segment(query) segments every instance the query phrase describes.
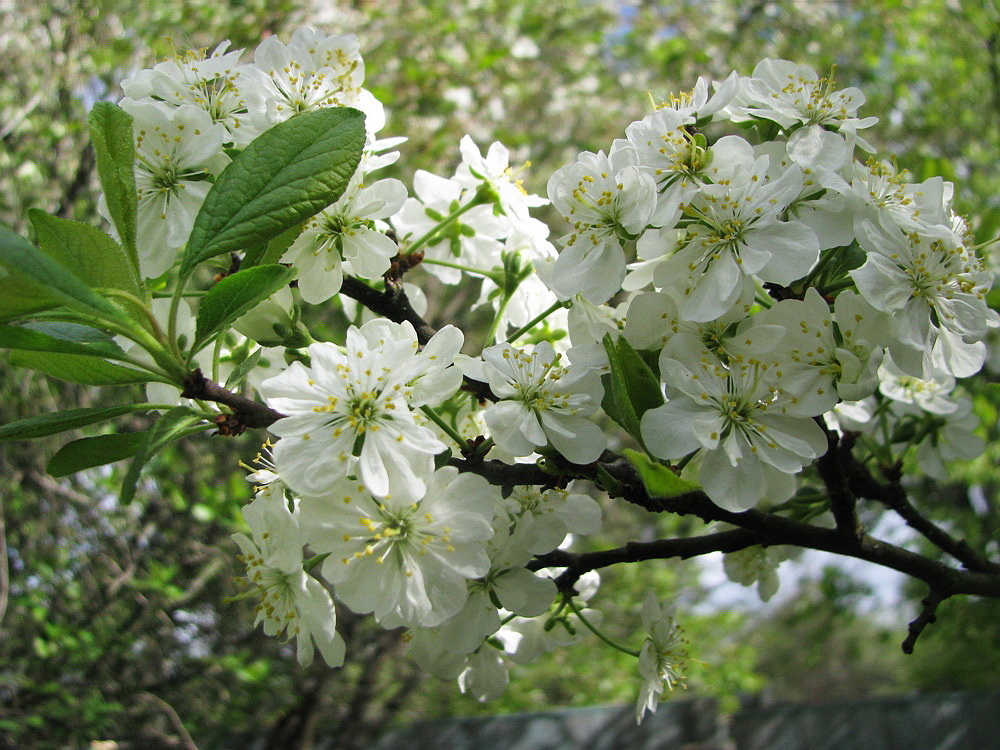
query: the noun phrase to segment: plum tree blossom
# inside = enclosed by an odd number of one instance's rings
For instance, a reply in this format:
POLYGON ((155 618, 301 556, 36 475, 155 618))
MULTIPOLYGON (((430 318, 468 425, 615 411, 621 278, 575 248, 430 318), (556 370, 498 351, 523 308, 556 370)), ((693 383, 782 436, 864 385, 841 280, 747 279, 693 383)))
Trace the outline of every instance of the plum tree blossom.
POLYGON ((211 186, 208 178, 219 172, 228 161, 222 150, 222 145, 227 138, 227 132, 221 124, 214 124, 206 112, 192 106, 184 106, 171 110, 152 102, 123 102, 123 106, 135 119, 134 129, 137 157, 135 168, 135 180, 138 193, 138 212, 139 230, 144 238, 140 253, 142 275, 152 278, 162 275, 173 263, 176 250, 185 244, 197 214, 211 186))
POLYGON ((336 616, 331 597, 321 584, 304 571, 302 551, 304 540, 300 535, 299 516, 289 510, 280 482, 263 489, 252 503, 243 508, 243 516, 252 533, 252 538, 240 533, 232 536, 242 551, 241 558, 247 569, 246 582, 261 597, 257 609, 257 623, 263 623, 267 635, 284 635, 296 639, 298 660, 304 667, 312 662, 315 645, 328 665, 335 667, 343 664, 346 646, 336 629, 336 616))
POLYGON ((401 625, 436 626, 459 612, 468 598, 467 580, 486 574, 490 566, 485 546, 492 534, 491 520, 496 491, 481 478, 467 474, 459 476, 456 469, 445 467, 430 476, 425 494, 412 502, 392 497, 377 500, 359 483, 346 478, 336 481, 325 496, 303 498, 300 511, 306 528, 304 536, 314 551, 329 554, 321 568, 323 576, 334 585, 339 597, 356 612, 371 613, 390 627, 401 625))
POLYGON ((975 458, 984 450, 975 382, 999 328, 993 273, 943 178, 915 182, 889 160, 858 160, 876 118, 861 113, 865 95, 801 64, 773 59, 657 103, 604 150, 585 151, 547 176, 547 199, 526 193, 507 146, 494 141, 484 154, 469 135, 456 144, 460 162, 450 178, 417 169, 411 182, 371 176, 397 159, 399 138, 374 139, 385 123, 383 106, 364 86, 366 70, 357 38, 302 28, 287 43, 272 35, 243 59, 225 44, 137 72, 124 82, 122 106, 100 101, 90 120, 110 232, 32 211, 37 245, 0 227, 0 265, 5 278, 0 345, 16 352, 11 361, 84 385, 144 384, 149 401, 41 415, 0 427, 0 440, 50 436, 129 415, 129 429, 71 443, 49 465, 57 476, 130 457, 119 502, 136 498, 140 468, 161 446, 206 430, 228 439, 263 428, 272 434, 250 479, 258 486, 234 538, 259 623, 266 634, 296 640, 298 660, 308 665, 316 648, 331 667, 351 657, 335 626, 338 603, 400 635, 417 666, 483 701, 503 693, 513 665, 596 638, 639 662, 638 721, 685 676, 687 645, 662 592, 650 592, 641 608, 640 649, 615 640, 596 569, 724 552, 726 575, 769 599, 778 588, 777 563, 800 547, 843 555, 908 573, 931 590, 902 647, 909 651, 944 599, 962 594, 1000 599, 1000 566, 991 547, 942 527, 908 498, 904 472, 947 478, 950 462, 975 458), (614 538, 636 523, 602 525, 604 510, 625 514, 632 508, 699 519, 666 538, 614 538), (885 543, 872 522, 895 512, 947 557, 885 543), (570 228, 555 231, 531 212, 549 202, 570 228))
MULTIPOLYGON (((355 471, 371 492, 380 497, 416 498, 423 494, 433 467, 433 456, 447 448, 414 415, 410 405, 416 388, 415 380, 426 374, 414 371, 415 363, 421 361, 412 327, 397 338, 366 339, 365 333, 381 329, 381 322, 375 320, 359 329, 351 327, 343 350, 333 344, 313 343, 308 349, 312 364, 309 368, 296 361, 284 373, 261 383, 261 393, 271 407, 289 415, 271 428, 281 440, 274 447, 274 460, 279 474, 293 490, 309 495, 324 495, 337 480, 355 471)), ((451 364, 447 356, 428 363, 428 369, 442 370, 451 364)))
POLYGON ((502 399, 487 409, 484 418, 497 444, 514 456, 525 456, 550 443, 573 463, 588 463, 595 460, 605 448, 605 438, 597 425, 586 418, 596 409, 600 399, 600 386, 590 372, 584 368, 562 367, 559 363, 560 357, 548 342, 542 342, 529 354, 506 343, 484 350, 482 363, 464 362, 463 366, 470 377, 487 382, 495 394, 502 399))
POLYGON ((646 712, 655 713, 661 695, 665 689, 672 690, 676 684, 684 685, 684 674, 688 657, 682 632, 673 619, 671 606, 666 603, 660 604, 653 593, 649 591, 642 606, 642 622, 647 635, 641 650, 638 668, 643 681, 640 689, 636 710, 636 719, 639 724, 646 712))

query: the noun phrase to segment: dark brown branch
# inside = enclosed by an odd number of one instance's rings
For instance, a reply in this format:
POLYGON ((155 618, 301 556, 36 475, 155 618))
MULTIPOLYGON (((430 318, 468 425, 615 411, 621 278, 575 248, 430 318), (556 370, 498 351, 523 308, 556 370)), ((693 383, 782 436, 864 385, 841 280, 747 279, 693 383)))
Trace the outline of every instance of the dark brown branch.
POLYGON ((928 624, 935 622, 937 609, 940 603, 948 596, 932 588, 928 595, 921 601, 922 609, 916 619, 909 623, 907 636, 902 644, 902 651, 907 654, 912 654, 917 640, 928 624))
POLYGON ((622 547, 588 553, 574 554, 558 550, 538 557, 527 566, 533 570, 548 567, 567 567, 555 580, 560 591, 570 591, 581 575, 589 571, 620 563, 631 563, 654 559, 689 558, 715 552, 735 552, 760 543, 757 535, 742 529, 736 529, 697 537, 665 539, 642 543, 637 542, 629 543, 622 547))
MULTIPOLYGON (((844 534, 857 537, 864 531, 857 513, 857 498, 850 488, 842 466, 841 455, 842 441, 837 433, 826 428, 821 418, 817 418, 817 422, 825 432, 828 447, 826 453, 817 460, 817 469, 826 487, 837 530, 844 534)), ((845 452, 849 452, 850 443, 844 438, 845 452)))
POLYGON ((196 369, 184 379, 182 397, 215 402, 230 407, 236 423, 226 424, 220 421, 220 434, 237 435, 246 427, 257 428, 267 427, 285 416, 263 404, 230 391, 205 377, 200 369, 196 369))
POLYGON ((416 332, 418 340, 422 345, 427 343, 437 331, 421 317, 413 308, 401 284, 388 281, 384 291, 376 290, 354 277, 345 276, 340 292, 363 305, 370 310, 396 323, 410 322, 416 332))
POLYGON ((956 539, 925 517, 913 506, 899 482, 897 474, 892 475, 889 484, 883 484, 877 481, 866 467, 858 462, 849 454, 845 454, 845 461, 851 487, 856 495, 880 502, 901 516, 908 525, 923 536, 929 541, 961 563, 966 569, 981 572, 1000 573, 1000 565, 991 561, 974 549, 964 540, 956 539))
MULTIPOLYGON (((923 581, 944 595, 968 594, 1000 599, 1000 576, 989 572, 955 569, 945 564, 875 538, 863 531, 856 536, 847 535, 836 529, 823 528, 758 509, 736 513, 717 506, 704 492, 695 491, 668 498, 650 497, 634 469, 625 459, 618 458, 599 464, 620 483, 617 496, 652 512, 669 512, 681 515, 693 515, 707 522, 724 522, 752 533, 759 544, 768 545, 785 544, 822 551, 863 560, 898 571, 923 581)), ((458 469, 479 474, 495 485, 529 483, 534 484, 553 483, 550 475, 537 468, 518 465, 511 467, 495 462, 454 461, 458 469)))

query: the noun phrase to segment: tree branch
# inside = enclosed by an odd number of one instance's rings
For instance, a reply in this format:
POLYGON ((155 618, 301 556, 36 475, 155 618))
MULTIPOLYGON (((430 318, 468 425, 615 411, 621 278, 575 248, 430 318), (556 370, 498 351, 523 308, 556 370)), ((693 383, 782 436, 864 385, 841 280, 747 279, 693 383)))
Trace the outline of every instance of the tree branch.
POLYGON ((837 530, 846 535, 857 537, 863 533, 863 528, 857 513, 857 498, 850 488, 842 466, 841 447, 845 448, 845 453, 850 453, 850 443, 846 438, 842 441, 836 432, 828 429, 820 417, 815 420, 825 432, 828 447, 826 453, 817 460, 817 469, 826 487, 837 530))
POLYGON ((851 454, 845 454, 846 463, 851 487, 857 495, 880 502, 901 516, 908 525, 923 536, 929 541, 961 563, 966 569, 981 572, 1000 573, 1000 564, 991 561, 963 540, 956 539, 925 517, 912 505, 898 480, 898 475, 893 475, 889 484, 883 484, 877 481, 866 467, 855 460, 851 454))
POLYGON ((429 324, 413 309, 401 283, 387 280, 384 292, 374 289, 355 277, 345 276, 340 292, 363 305, 370 310, 396 323, 409 322, 414 328, 419 342, 424 346, 434 335, 437 331, 429 324))
POLYGON ((922 609, 918 616, 908 625, 908 634, 902 644, 902 651, 907 654, 912 654, 917 640, 928 624, 936 622, 936 612, 939 604, 948 596, 932 588, 928 595, 922 601, 922 609))
MULTIPOLYGON (((736 513, 717 506, 704 492, 695 491, 668 498, 651 498, 634 469, 623 457, 598 463, 620 484, 616 496, 652 512, 669 512, 681 515, 694 515, 706 522, 725 522, 751 533, 756 543, 764 545, 788 544, 868 561, 903 573, 923 581, 944 596, 968 594, 1000 599, 1000 575, 984 571, 960 570, 876 538, 861 530, 857 536, 844 534, 838 529, 823 528, 758 509, 736 513)), ((456 460, 451 463, 461 470, 477 473, 495 485, 532 484, 553 484, 553 477, 537 467, 513 466, 487 461, 479 462, 456 460)), ((684 547, 673 542, 665 543, 663 550, 673 556, 684 547)), ((693 550, 700 544, 719 544, 720 536, 710 536, 708 542, 691 542, 693 550)), ((586 571, 585 564, 575 561, 580 574, 586 571)), ((734 545, 740 537, 721 537, 734 545)), ((603 558, 589 558, 588 563, 602 562, 603 558)))
POLYGON ((232 392, 205 377, 200 369, 196 369, 184 379, 182 397, 210 401, 222 404, 230 408, 236 421, 236 424, 224 424, 220 421, 220 433, 227 435, 239 435, 245 427, 256 428, 267 427, 285 416, 285 415, 253 400, 232 392))
POLYGON ((556 584, 560 591, 568 591, 573 588, 580 576, 587 572, 619 563, 631 563, 654 559, 689 558, 715 552, 735 552, 760 543, 759 539, 754 533, 741 529, 736 529, 697 537, 665 539, 642 543, 638 542, 628 543, 622 547, 595 552, 575 554, 559 550, 538 557, 527 566, 534 571, 545 567, 567 567, 556 579, 556 584))

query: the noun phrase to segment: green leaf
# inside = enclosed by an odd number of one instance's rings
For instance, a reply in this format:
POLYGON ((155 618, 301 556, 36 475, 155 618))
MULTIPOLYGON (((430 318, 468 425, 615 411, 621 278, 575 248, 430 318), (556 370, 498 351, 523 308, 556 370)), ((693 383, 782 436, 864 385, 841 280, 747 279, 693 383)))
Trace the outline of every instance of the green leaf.
POLYGON ((0 325, 0 348, 20 350, 41 351, 115 358, 124 355, 121 349, 113 339, 102 332, 84 325, 69 323, 30 323, 20 326, 0 325))
POLYGON ((61 477, 86 469, 118 461, 134 455, 146 438, 146 432, 112 434, 83 438, 66 444, 56 452, 47 464, 47 472, 54 477, 61 477))
MULTIPOLYGON (((39 245, 43 251, 92 287, 104 287, 123 290, 141 299, 144 292, 141 288, 138 275, 127 252, 107 234, 94 226, 53 216, 36 209, 30 209, 29 217, 36 232, 39 245)), ((145 318, 139 312, 140 320, 145 318)))
POLYGON ((154 378, 149 372, 115 364, 99 357, 74 354, 32 351, 15 351, 9 356, 12 365, 42 372, 52 377, 70 382, 84 385, 101 386, 134 384, 148 382, 154 378))
POLYGON ((231 323, 265 299, 289 283, 294 277, 296 272, 292 269, 276 265, 258 266, 243 270, 222 279, 202 299, 199 309, 196 328, 196 340, 191 351, 196 351, 231 323))
POLYGON ((264 244, 333 203, 342 195, 359 162, 365 138, 364 115, 353 108, 339 107, 302 113, 274 126, 256 139, 227 166, 215 181, 197 216, 187 244, 180 271, 184 277, 201 261, 230 251, 243 252, 264 244))
POLYGON ((41 287, 61 304, 83 313, 96 316, 100 319, 112 321, 131 326, 129 318, 116 306, 89 287, 80 277, 15 233, 0 225, 0 263, 10 271, 24 276, 41 287))
POLYGON ((640 452, 629 449, 624 449, 623 453, 638 472, 650 496, 668 498, 677 496, 685 493, 699 490, 700 486, 682 479, 669 468, 655 462, 640 452))
POLYGON ((635 349, 622 337, 615 341, 606 333, 603 343, 609 359, 609 374, 602 376, 606 392, 601 406, 607 414, 643 446, 640 425, 642 415, 648 410, 662 405, 664 401, 658 378, 635 349))
POLYGON ((46 414, 17 421, 0 426, 0 441, 33 439, 75 429, 108 420, 126 414, 146 410, 145 405, 132 404, 112 407, 75 409, 46 414))
POLYGON ((110 102, 98 102, 92 109, 87 120, 97 159, 97 171, 104 193, 109 213, 127 252, 130 263, 138 279, 139 264, 136 247, 137 205, 137 191, 134 176, 135 153, 131 115, 110 102))
POLYGON ((187 407, 178 407, 164 413, 146 433, 144 439, 137 449, 124 479, 119 498, 120 503, 128 505, 133 500, 142 468, 152 457, 159 450, 170 441, 181 437, 194 425, 205 418, 187 407))
POLYGON ((21 274, 10 274, 0 264, 0 323, 20 319, 37 312, 48 310, 60 306, 61 302, 42 287, 35 284, 21 274))
POLYGON ((232 390, 240 387, 248 375, 257 365, 260 360, 263 350, 262 348, 258 348, 235 367, 227 379, 225 385, 227 389, 232 390))
POLYGON ((240 268, 248 268, 256 266, 277 263, 301 233, 305 226, 305 222, 299 222, 272 239, 265 245, 260 245, 246 252, 240 268))

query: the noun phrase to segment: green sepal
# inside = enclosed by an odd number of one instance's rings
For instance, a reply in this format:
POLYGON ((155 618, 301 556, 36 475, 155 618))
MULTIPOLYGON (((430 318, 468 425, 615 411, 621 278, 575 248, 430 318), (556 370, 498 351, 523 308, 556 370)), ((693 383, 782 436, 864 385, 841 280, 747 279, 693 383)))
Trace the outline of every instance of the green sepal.
POLYGON ((644 454, 630 449, 625 449, 623 453, 637 471, 651 497, 669 498, 701 489, 698 485, 683 479, 667 467, 657 463, 644 454))

